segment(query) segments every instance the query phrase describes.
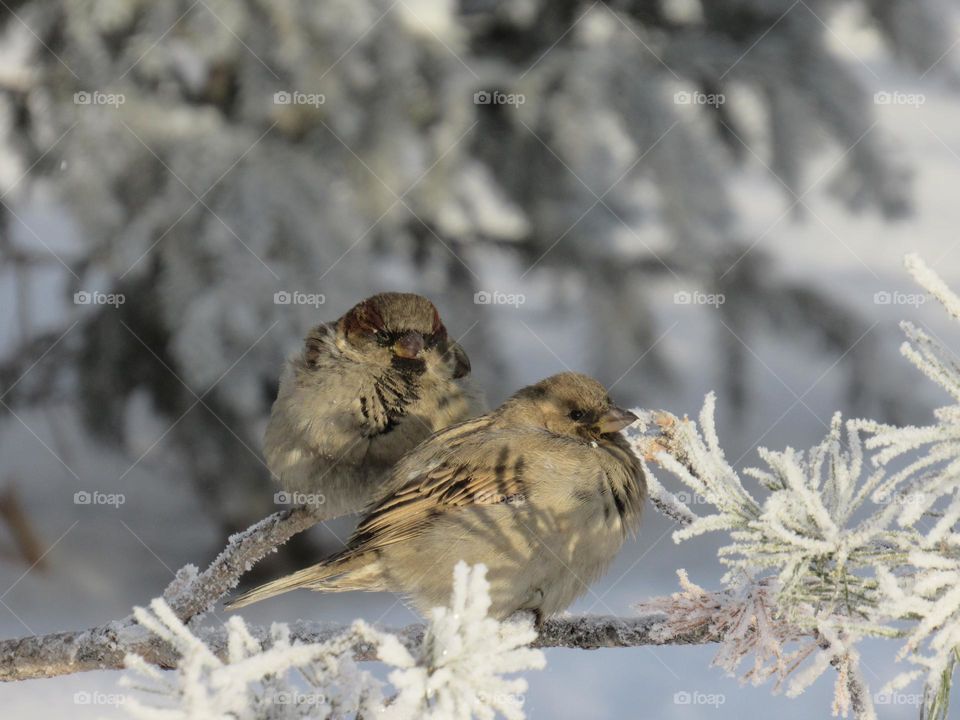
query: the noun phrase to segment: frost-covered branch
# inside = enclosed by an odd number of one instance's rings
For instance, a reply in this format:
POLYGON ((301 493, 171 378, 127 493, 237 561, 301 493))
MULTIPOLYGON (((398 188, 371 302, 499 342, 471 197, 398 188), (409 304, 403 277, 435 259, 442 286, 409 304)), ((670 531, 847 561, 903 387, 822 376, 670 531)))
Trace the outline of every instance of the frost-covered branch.
POLYGON ((831 667, 836 670, 834 714, 876 718, 867 687, 860 673, 856 643, 866 635, 889 637, 898 633, 878 611, 880 600, 874 568, 879 565, 901 566, 920 537, 913 528, 896 524, 900 509, 877 489, 897 490, 898 484, 886 485, 883 469, 866 470, 862 438, 866 423, 833 418, 827 438, 805 453, 789 448, 779 453, 762 448, 757 452, 766 465, 737 472, 726 459, 718 439, 714 419, 715 399, 709 394, 697 423, 662 412, 654 416, 660 431, 656 438, 630 438, 646 464, 653 460, 695 494, 707 514, 695 514, 678 494, 669 492, 647 465, 653 496, 681 526, 673 534, 677 543, 711 532, 725 533, 729 541, 718 550, 719 561, 728 568, 721 592, 705 592, 681 572, 681 593, 637 606, 640 612, 665 612, 668 621, 660 628, 665 633, 702 629, 722 639, 714 664, 745 682, 760 684, 773 677, 775 692, 785 687, 787 695, 797 696, 831 667), (752 656, 752 667, 742 674, 738 668, 752 656))
MULTIPOLYGON (((656 438, 635 435, 630 439, 644 460, 654 503, 681 526, 673 533, 676 543, 713 531, 727 535, 717 555, 727 569, 721 593, 707 593, 681 574, 682 593, 640 605, 641 612, 666 612, 665 632, 703 628, 723 639, 714 663, 733 674, 750 655, 755 661, 741 679, 756 683, 774 676, 776 690, 786 680, 787 695, 799 694, 831 666, 837 670, 833 713, 875 717, 866 683, 860 674, 857 644, 863 637, 906 638, 898 657, 917 667, 890 680, 883 690, 890 693, 921 677, 925 682, 923 717, 945 719, 954 669, 960 661, 960 403, 937 410, 932 424, 925 427, 894 427, 867 420, 845 420, 835 414, 825 440, 807 451, 757 449, 764 466, 737 471, 727 462, 718 439, 714 419, 715 398, 708 394, 698 423, 663 412, 652 414, 661 431, 656 438), (672 493, 657 477, 654 462, 687 489, 672 493), (681 498, 688 490, 708 512, 696 514, 681 498)), ((960 358, 928 332, 906 321, 903 355, 956 401, 960 402, 960 358)), ((907 256, 905 264, 916 281, 941 303, 954 320, 960 320, 960 298, 916 256, 907 256)))
POLYGON ((143 692, 127 698, 123 708, 134 718, 217 718, 258 719, 387 717, 396 720, 419 718, 493 718, 496 712, 511 720, 522 720, 526 681, 516 673, 545 666, 544 654, 527 646, 536 638, 530 616, 501 622, 488 616, 490 598, 485 566, 470 567, 461 562, 455 569, 450 607, 434 608, 420 637, 414 639, 374 628, 360 619, 322 640, 300 641, 286 624, 274 623, 266 637, 257 637, 237 615, 225 624, 222 652, 216 654, 208 639, 182 622, 163 599, 155 599, 148 608, 135 608, 134 615, 141 631, 162 640, 177 656, 176 671, 165 674, 159 665, 133 652, 123 660, 131 671, 120 683, 143 692), (389 668, 389 685, 357 666, 354 654, 358 645, 389 668))
MULTIPOLYGON (((137 637, 135 619, 129 617, 82 631, 56 633, 0 642, 0 680, 16 680, 37 677, 47 677, 89 670, 121 667, 124 653, 137 651, 163 665, 166 660, 163 647, 151 639, 137 637)), ((226 547, 201 574, 192 564, 181 568, 162 595, 180 621, 188 622, 210 610, 239 580, 252 566, 292 537, 325 518, 308 507, 297 507, 272 514, 244 531, 231 536, 226 547)))
POLYGON ((218 600, 238 584, 240 577, 250 570, 254 564, 276 549, 296 534, 309 528, 325 518, 314 510, 301 506, 272 514, 244 531, 231 536, 226 547, 203 573, 197 574, 195 567, 189 565, 178 571, 176 578, 164 592, 164 596, 180 619, 186 622, 212 608, 218 600))
MULTIPOLYGON (((150 662, 167 668, 176 667, 176 656, 170 647, 157 639, 140 633, 132 621, 118 621, 87 629, 0 641, 0 682, 59 676, 95 670, 121 669, 126 652, 141 655, 150 662)), ((667 636, 664 632, 665 619, 661 614, 651 613, 634 617, 596 616, 567 616, 548 619, 542 626, 532 647, 586 649, 619 648, 666 645, 693 645, 715 643, 720 639, 703 628, 667 636)), ((345 628, 326 623, 299 621, 291 626, 291 637, 304 642, 325 642, 345 628)), ((424 625, 413 624, 402 628, 386 630, 413 646, 423 639, 424 625)), ((216 655, 222 655, 226 647, 226 636, 223 630, 203 631, 202 637, 216 655)), ((352 648, 357 661, 375 660, 369 647, 361 643, 352 648)), ((263 641, 269 634, 265 628, 251 627, 249 632, 263 641)))
MULTIPOLYGON (((142 657, 148 662, 164 668, 175 668, 178 664, 178 657, 173 647, 159 638, 148 633, 131 619, 109 623, 85 630, 54 633, 0 642, 0 680, 11 681, 58 676, 96 670, 112 670, 123 669, 125 656, 131 653, 142 657)), ((291 638, 304 642, 323 643, 343 632, 344 627, 300 621, 291 627, 291 638)), ((226 631, 222 629, 200 630, 200 636, 216 657, 225 657, 228 643, 226 631)), ((424 626, 417 624, 388 631, 414 645, 422 640, 424 626)), ((361 661, 376 659, 369 646, 359 642, 353 649, 355 659, 361 661)), ((251 626, 250 633, 262 643, 269 637, 269 630, 251 626)))
MULTIPOLYGON (((97 669, 120 668, 126 652, 138 652, 162 665, 169 660, 161 643, 137 635, 135 619, 130 617, 88 629, 0 641, 0 680, 5 681, 54 676, 97 669)), ((230 538, 226 547, 201 574, 195 566, 188 565, 178 571, 175 578, 165 590, 163 596, 180 620, 188 622, 210 610, 239 580, 253 565, 295 535, 324 518, 306 507, 298 507, 273 514, 230 538)))
MULTIPOLYGON (((123 668, 124 655, 134 653, 161 667, 174 667, 177 660, 170 647, 157 638, 142 633, 133 616, 89 629, 0 641, 0 682, 64 675, 94 670, 123 668)), ((187 623, 210 610, 253 565, 294 535, 308 528, 322 518, 307 508, 300 507, 272 514, 243 532, 231 537, 227 546, 203 573, 198 573, 194 565, 182 567, 162 595, 179 619, 187 623)), ((718 640, 702 630, 677 634, 667 641, 660 630, 661 616, 623 617, 599 616, 554 618, 545 622, 534 646, 590 649, 667 644, 701 644, 718 640)), ((304 642, 324 642, 344 629, 319 623, 300 622, 291 628, 292 636, 304 642)), ((227 645, 223 631, 211 631, 203 637, 215 654, 221 654, 227 645)), ((422 639, 423 625, 413 625, 390 632, 415 644, 422 639)), ((356 660, 373 660, 369 649, 361 644, 353 648, 356 660)), ((251 628, 253 635, 263 640, 268 634, 265 629, 251 628)))

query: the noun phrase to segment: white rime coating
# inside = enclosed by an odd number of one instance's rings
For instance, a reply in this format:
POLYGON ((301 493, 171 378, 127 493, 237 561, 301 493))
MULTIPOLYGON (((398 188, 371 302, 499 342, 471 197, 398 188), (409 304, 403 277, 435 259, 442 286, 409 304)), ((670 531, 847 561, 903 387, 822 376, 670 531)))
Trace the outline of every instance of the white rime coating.
POLYGON ((140 626, 171 644, 180 657, 176 671, 169 673, 131 653, 126 659, 128 673, 120 682, 138 693, 129 695, 122 706, 128 715, 139 720, 193 720, 197 719, 270 720, 378 717, 394 720, 478 718, 492 720, 498 713, 509 720, 524 720, 523 695, 528 685, 516 672, 545 667, 543 652, 527 647, 537 637, 529 618, 500 622, 488 616, 490 599, 485 567, 456 566, 450 607, 434 608, 423 639, 412 648, 409 641, 357 621, 327 642, 300 643, 292 641, 289 625, 274 623, 267 638, 255 637, 238 615, 226 622, 226 657, 217 657, 197 634, 182 623, 162 598, 152 601, 149 609, 136 608, 134 614, 140 626), (374 647, 379 660, 391 668, 387 684, 357 666, 350 653, 358 643, 374 647))

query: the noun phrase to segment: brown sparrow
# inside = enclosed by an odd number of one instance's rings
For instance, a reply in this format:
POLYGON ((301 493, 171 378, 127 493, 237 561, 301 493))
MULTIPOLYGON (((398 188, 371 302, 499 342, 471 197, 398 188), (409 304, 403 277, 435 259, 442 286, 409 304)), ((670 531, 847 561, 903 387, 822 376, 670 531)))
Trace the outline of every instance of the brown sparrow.
POLYGON ((563 610, 605 572, 629 532, 638 528, 647 488, 640 463, 619 431, 638 418, 613 404, 602 384, 584 375, 564 372, 520 390, 495 411, 440 431, 408 454, 394 467, 391 491, 362 521, 344 550, 328 560, 248 592, 227 605, 232 609, 300 587, 329 592, 354 590, 393 591, 409 596, 420 611, 449 602, 454 567, 459 560, 487 565, 491 589, 491 615, 502 618, 520 610, 532 610, 539 619, 563 610))
POLYGON ((450 339, 435 306, 423 296, 403 293, 382 293, 362 301, 335 322, 323 323, 309 331, 303 349, 287 360, 264 440, 264 452, 270 471, 294 502, 303 494, 328 517, 359 511, 378 499, 394 464, 405 453, 437 430, 483 412, 483 404, 469 379, 470 362, 462 347, 450 339))

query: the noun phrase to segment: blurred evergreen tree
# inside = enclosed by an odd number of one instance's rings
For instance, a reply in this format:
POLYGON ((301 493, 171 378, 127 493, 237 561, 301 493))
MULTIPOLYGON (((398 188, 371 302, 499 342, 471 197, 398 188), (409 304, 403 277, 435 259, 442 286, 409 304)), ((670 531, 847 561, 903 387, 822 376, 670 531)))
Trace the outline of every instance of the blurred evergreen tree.
MULTIPOLYGON (((907 175, 873 128, 872 99, 846 61, 831 50, 829 24, 839 5, 854 6, 903 62, 927 69, 949 47, 936 1, 870 0, 841 4, 820 0, 623 0, 593 3, 579 0, 328 0, 169 0, 31 0, 4 4, 0 66, 0 135, 10 159, 0 173, 4 213, 0 253, 21 284, 48 267, 61 275, 64 298, 94 288, 126 294, 122 307, 84 307, 52 357, 15 387, 4 402, 29 406, 54 396, 76 401, 99 438, 124 446, 131 397, 144 393, 171 431, 163 446, 183 462, 210 514, 231 531, 272 509, 258 441, 282 358, 309 326, 376 290, 400 285, 434 297, 452 328, 462 331, 477 374, 495 400, 511 388, 490 322, 474 306, 473 292, 489 286, 490 264, 507 262, 518 276, 561 283, 555 310, 562 317, 581 296, 595 373, 611 381, 658 337, 642 280, 669 277, 730 292, 724 319, 743 338, 759 326, 804 327, 831 346, 846 348, 855 339, 850 314, 809 289, 772 284, 763 257, 740 232, 724 184, 755 151, 783 183, 788 203, 800 192, 806 160, 827 141, 844 153, 832 190, 853 209, 869 208, 894 218, 909 210, 907 175), (50 253, 38 243, 14 243, 20 206, 39 197, 60 207, 77 223, 79 242, 50 253), (323 292, 324 306, 275 305, 275 292, 323 292)), ((21 345, 5 352, 0 375, 7 389, 63 332, 24 333, 21 345)), ((745 404, 743 347, 726 336, 716 344, 735 411, 745 404)), ((865 347, 850 355, 853 394, 863 388, 865 347)), ((654 351, 645 368, 665 374, 664 363, 654 351)), ((619 388, 627 396, 640 390, 632 374, 619 388)))

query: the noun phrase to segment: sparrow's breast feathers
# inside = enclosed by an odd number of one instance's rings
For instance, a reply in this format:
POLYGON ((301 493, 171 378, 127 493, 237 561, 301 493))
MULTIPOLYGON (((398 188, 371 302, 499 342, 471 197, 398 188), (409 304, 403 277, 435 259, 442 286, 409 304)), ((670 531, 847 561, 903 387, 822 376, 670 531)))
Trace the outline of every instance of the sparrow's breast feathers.
POLYGON ((421 384, 418 377, 405 373, 388 370, 378 376, 367 389, 362 390, 359 399, 359 407, 366 436, 371 438, 391 432, 407 413, 409 408, 421 398, 421 384))
POLYGON ((392 432, 399 421, 420 398, 422 387, 419 374, 405 369, 392 367, 380 368, 372 367, 338 345, 336 338, 336 326, 332 322, 315 327, 306 339, 302 362, 311 373, 321 373, 326 376, 327 382, 337 386, 330 388, 331 393, 343 393, 352 387, 358 400, 359 423, 365 436, 372 438, 392 432))

